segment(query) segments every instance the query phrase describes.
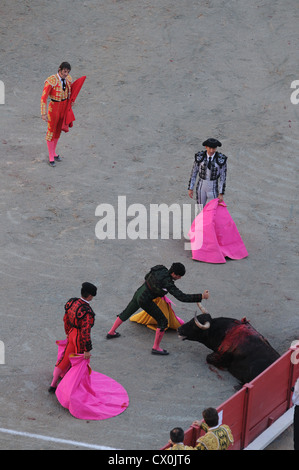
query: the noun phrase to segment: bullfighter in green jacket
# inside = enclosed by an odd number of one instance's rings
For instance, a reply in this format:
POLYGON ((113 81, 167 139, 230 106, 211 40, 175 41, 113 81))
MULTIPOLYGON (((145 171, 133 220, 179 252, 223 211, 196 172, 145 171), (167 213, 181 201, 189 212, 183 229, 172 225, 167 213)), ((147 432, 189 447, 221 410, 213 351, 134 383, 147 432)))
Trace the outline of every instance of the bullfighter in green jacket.
POLYGON ((145 277, 145 281, 136 291, 132 299, 124 310, 118 315, 116 320, 107 335, 107 339, 112 339, 120 336, 116 329, 140 308, 144 310, 157 321, 157 327, 155 341, 152 350, 152 354, 165 355, 170 354, 159 346, 168 324, 167 320, 163 313, 153 300, 159 297, 163 297, 168 292, 181 302, 196 303, 209 298, 209 293, 206 289, 203 294, 185 294, 175 286, 174 282, 184 276, 185 272, 185 268, 183 264, 174 262, 169 270, 164 265, 158 265, 151 268, 150 272, 145 277))

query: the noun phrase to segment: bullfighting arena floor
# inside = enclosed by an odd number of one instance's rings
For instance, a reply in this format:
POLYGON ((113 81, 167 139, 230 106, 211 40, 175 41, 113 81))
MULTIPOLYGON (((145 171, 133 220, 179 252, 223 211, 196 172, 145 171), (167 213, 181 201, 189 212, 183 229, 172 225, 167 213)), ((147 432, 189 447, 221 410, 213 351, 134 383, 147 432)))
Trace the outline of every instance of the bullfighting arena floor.
MULTIPOLYGON (((118 313, 123 309, 151 266, 179 261, 185 264, 187 273, 176 285, 190 294, 209 288, 212 297, 204 304, 213 316, 247 317, 281 354, 299 337, 298 306, 298 97, 292 83, 298 79, 298 4, 296 0, 206 0, 105 0, 15 1, 3 0, 1 4, 1 81, 5 87, 5 102, 0 105, 1 127, 1 318, 0 339, 5 345, 5 364, 0 365, 1 388, 0 403, 0 449, 67 449, 84 448, 159 449, 168 442, 170 428, 177 426, 187 429, 206 406, 217 406, 233 394, 236 380, 226 372, 210 369, 204 360, 209 350, 198 344, 179 341, 176 332, 168 331, 162 345, 171 352, 166 358, 150 355, 155 333, 145 327, 128 321, 121 328, 122 338, 107 342, 105 335, 118 313), (147 209, 153 204, 195 204, 188 198, 187 187, 194 156, 209 135, 222 141, 222 150, 228 157, 228 176, 225 200, 249 253, 249 258, 220 265, 205 264, 193 261, 183 239, 163 239, 97 238, 95 228, 97 223, 96 208, 103 203, 115 208, 117 225, 118 196, 126 196, 126 205, 141 204, 147 209), (93 346, 91 368, 115 379, 125 387, 130 397, 130 406, 121 415, 106 421, 84 421, 75 419, 47 391, 57 353, 55 341, 64 338, 62 319, 64 303, 68 298, 79 295, 83 280, 98 284, 98 294, 92 303, 97 317, 92 333, 93 346), (71 62, 73 79, 86 75, 86 80, 74 108, 76 120, 71 131, 60 138, 58 151, 64 160, 53 169, 48 166, 44 123, 40 118, 40 99, 44 81, 65 60, 71 62)), ((197 307, 179 302, 173 298, 176 313, 186 321, 192 317, 197 307)), ((291 430, 279 448, 292 449, 291 430)))

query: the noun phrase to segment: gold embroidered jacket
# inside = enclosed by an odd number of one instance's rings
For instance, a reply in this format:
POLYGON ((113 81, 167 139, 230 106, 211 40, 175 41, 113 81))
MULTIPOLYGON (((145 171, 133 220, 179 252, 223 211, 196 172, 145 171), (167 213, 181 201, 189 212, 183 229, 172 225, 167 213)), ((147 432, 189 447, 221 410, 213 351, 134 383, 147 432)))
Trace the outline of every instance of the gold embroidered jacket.
POLYGON ((61 101, 66 99, 70 97, 72 79, 70 75, 67 76, 66 81, 66 86, 65 90, 63 90, 60 79, 58 78, 57 74, 52 75, 46 79, 43 91, 41 98, 41 114, 43 115, 47 113, 47 101, 48 97, 56 101, 61 101))
POLYGON ((211 429, 205 424, 207 423, 202 423, 201 426, 204 431, 206 431, 206 434, 198 439, 196 445, 196 450, 226 450, 234 441, 232 433, 228 425, 219 425, 218 427, 211 429))
POLYGON ((179 443, 177 444, 173 444, 172 447, 171 447, 166 450, 195 450, 194 448, 183 444, 184 443, 179 443))

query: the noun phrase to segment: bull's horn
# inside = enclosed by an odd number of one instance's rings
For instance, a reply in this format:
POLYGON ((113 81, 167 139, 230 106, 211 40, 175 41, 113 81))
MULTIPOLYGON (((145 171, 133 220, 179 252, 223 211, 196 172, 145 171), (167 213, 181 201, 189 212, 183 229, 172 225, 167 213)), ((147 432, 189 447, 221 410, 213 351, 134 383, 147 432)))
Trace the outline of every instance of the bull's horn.
POLYGON ((197 318, 195 312, 194 319, 195 323, 198 328, 203 329, 204 329, 204 330, 209 328, 210 327, 210 323, 209 322, 205 322, 205 324, 201 324, 197 318))
POLYGON ((203 313, 208 313, 206 309, 204 308, 200 302, 197 302, 197 304, 199 308, 202 312, 203 313))

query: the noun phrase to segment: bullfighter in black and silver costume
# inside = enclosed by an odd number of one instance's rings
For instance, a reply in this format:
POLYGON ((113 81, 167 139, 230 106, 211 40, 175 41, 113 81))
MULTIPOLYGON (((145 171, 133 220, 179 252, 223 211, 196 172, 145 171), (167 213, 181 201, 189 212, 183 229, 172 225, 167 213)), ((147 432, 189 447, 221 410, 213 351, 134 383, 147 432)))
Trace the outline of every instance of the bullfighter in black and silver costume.
POLYGON ((190 197, 193 198, 193 191, 198 175, 198 180, 196 188, 196 195, 197 203, 200 204, 205 205, 208 199, 214 199, 218 197, 222 201, 226 186, 227 164, 227 157, 223 154, 217 151, 217 147, 221 147, 222 144, 217 139, 209 138, 201 144, 206 147, 206 149, 195 154, 195 158, 190 177, 188 188, 190 197))

